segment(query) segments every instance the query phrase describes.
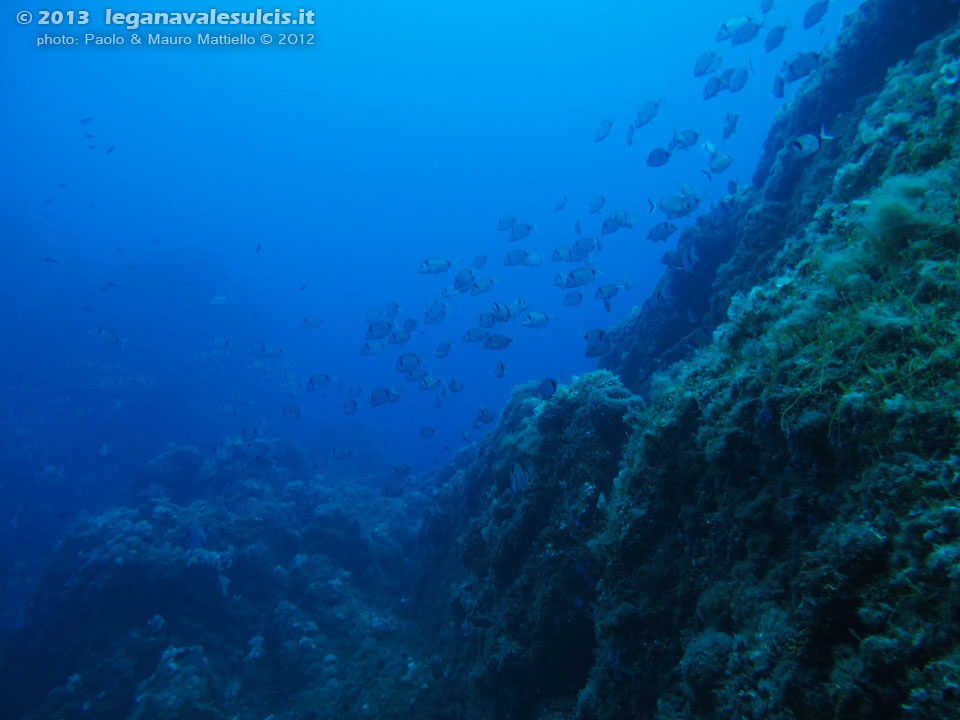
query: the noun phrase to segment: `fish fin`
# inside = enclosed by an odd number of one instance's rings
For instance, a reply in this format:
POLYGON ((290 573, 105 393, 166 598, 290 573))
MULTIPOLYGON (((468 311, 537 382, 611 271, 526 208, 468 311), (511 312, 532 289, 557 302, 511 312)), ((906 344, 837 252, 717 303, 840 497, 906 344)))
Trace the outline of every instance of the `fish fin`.
POLYGON ((712 179, 712 175, 709 171, 705 170, 702 170, 703 173, 707 176, 708 180, 712 182, 713 178, 712 179))
POLYGON ((648 202, 650 206, 650 208, 649 212, 652 213, 654 212, 655 206, 654 202, 650 199, 648 197, 648 202))

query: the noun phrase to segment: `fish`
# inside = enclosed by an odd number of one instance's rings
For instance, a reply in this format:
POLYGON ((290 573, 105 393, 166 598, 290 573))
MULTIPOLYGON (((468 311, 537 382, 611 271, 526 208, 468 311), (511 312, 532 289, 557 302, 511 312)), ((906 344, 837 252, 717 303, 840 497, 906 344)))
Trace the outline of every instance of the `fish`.
POLYGON ((508 304, 508 309, 511 317, 516 317, 529 309, 529 303, 522 299, 518 299, 508 304))
POLYGON ((390 333, 392 329, 392 323, 385 320, 380 320, 369 324, 366 331, 365 336, 365 340, 378 340, 387 337, 390 333))
POLYGON ((477 278, 476 273, 473 269, 462 269, 456 276, 454 282, 454 290, 460 294, 464 293, 470 290, 474 284, 477 278))
POLYGON ((562 246, 554 249, 551 256, 551 260, 554 262, 569 262, 571 257, 571 248, 567 246, 562 246))
POLYGON ((785 91, 785 82, 783 76, 779 75, 774 76, 773 90, 773 94, 776 98, 781 99, 784 97, 785 91))
POLYGON ((731 19, 723 23, 718 30, 716 40, 720 42, 733 38, 735 33, 741 28, 752 22, 750 18, 745 16, 740 16, 731 19))
POLYGON ((424 320, 424 324, 435 324, 441 322, 446 316, 447 307, 446 304, 439 300, 433 300, 428 303, 425 309, 424 320))
POLYGON ((120 336, 116 331, 100 325, 94 332, 94 336, 104 344, 107 345, 115 345, 120 344, 120 336))
POLYGON ((571 250, 571 259, 574 255, 585 256, 595 249, 602 250, 602 244, 600 241, 587 237, 582 237, 575 241, 573 248, 571 250))
POLYGON ((595 129, 593 138, 594 142, 600 142, 608 137, 613 127, 613 121, 610 119, 605 119, 595 129))
POLYGON ((522 327, 537 329, 544 327, 549 323, 550 317, 544 313, 536 312, 529 312, 521 323, 522 327))
POLYGON ((271 344, 267 344, 262 342, 255 342, 250 345, 250 354, 262 357, 278 357, 283 353, 283 349, 279 346, 271 344))
POLYGON ((352 450, 348 448, 340 446, 334 446, 331 450, 331 455, 334 460, 340 461, 348 459, 353 456, 352 450))
POLYGON ((803 21, 804 29, 810 29, 819 23, 828 11, 829 4, 829 0, 820 0, 811 5, 805 12, 803 21))
POLYGON ((695 145, 699 139, 699 133, 691 129, 685 130, 675 130, 673 139, 672 139, 668 149, 672 150, 676 149, 685 150, 695 145))
POLYGON ((632 146, 633 142, 635 129, 632 124, 627 124, 626 129, 625 139, 628 147, 632 146))
POLYGON ((445 258, 439 257, 431 257, 424 260, 420 266, 418 272, 422 274, 440 274, 446 272, 453 266, 453 262, 445 258))
POLYGON ((535 228, 532 224, 517 221, 512 227, 511 226, 509 240, 514 241, 524 239, 530 235, 535 228))
POLYGON ((736 131, 739 118, 739 114, 732 112, 728 112, 723 123, 723 139, 729 139, 736 131))
POLYGON ((628 228, 632 228, 634 223, 633 216, 629 213, 621 210, 617 210, 602 223, 601 231, 601 235, 613 233, 622 227, 628 228))
POLYGON ((527 267, 534 267, 539 265, 542 261, 542 257, 539 253, 532 252, 527 255, 522 264, 527 267))
POLYGON ((436 431, 434 427, 430 426, 424 426, 420 428, 419 433, 420 438, 425 439, 430 439, 434 437, 436 431))
POLYGON ((797 53, 785 59, 782 64, 780 74, 784 76, 785 82, 790 83, 803 78, 809 75, 819 67, 821 57, 819 53, 815 52, 808 52, 804 53, 797 53))
POLYGON ((353 398, 349 398, 344 401, 342 406, 343 414, 347 415, 351 415, 355 413, 357 409, 358 405, 357 401, 353 398))
POLYGON ((652 167, 662 167, 670 160, 670 153, 667 149, 660 147, 651 150, 646 161, 647 166, 652 167))
POLYGON ((773 8, 774 4, 774 0, 761 0, 761 14, 767 14, 773 8))
POLYGON ((756 38, 762 25, 762 20, 758 22, 748 18, 748 21, 734 30, 731 37, 733 45, 737 45, 744 44, 751 41, 756 38))
POLYGON ((564 305, 569 306, 577 306, 582 302, 583 296, 581 292, 574 290, 572 290, 566 294, 564 298, 564 305))
POLYGON ((796 157, 803 158, 807 157, 817 152, 821 147, 821 141, 835 138, 827 133, 825 127, 822 126, 819 135, 807 134, 800 136, 790 143, 789 149, 796 157))
POLYGON ((556 277, 560 279, 560 286, 569 289, 583 286, 592 283, 596 278, 598 273, 593 267, 583 266, 570 271, 564 278, 561 274, 556 277))
POLYGON ((567 194, 561 194, 556 200, 554 206, 554 211, 560 211, 564 209, 566 205, 568 197, 567 194))
POLYGON ((461 339, 465 342, 469 342, 473 343, 486 341, 490 333, 486 329, 480 328, 471 328, 465 332, 461 339))
POLYGON ((400 345, 405 344, 411 340, 411 333, 401 330, 397 330, 390 334, 387 341, 390 344, 400 345))
POLYGON ((656 207, 666 214, 668 219, 674 219, 688 215, 695 211, 699 205, 699 199, 696 194, 684 188, 681 195, 664 197, 656 206, 650 200, 651 210, 656 207))
POLYGON ((397 403, 401 397, 401 394, 395 390, 383 387, 379 387, 374 389, 371 393, 369 401, 370 407, 377 407, 387 403, 397 403))
POLYGON ((588 345, 585 351, 585 357, 592 358, 600 357, 608 353, 612 350, 612 345, 607 341, 593 345, 588 345))
POLYGON ((413 318, 407 318, 403 323, 403 330, 408 333, 412 333, 416 330, 417 326, 417 320, 413 318))
POLYGON ((655 118, 658 113, 659 108, 662 104, 663 100, 658 101, 648 101, 643 104, 637 114, 634 123, 635 128, 640 128, 650 123, 655 118))
POLYGON ((612 284, 606 284, 597 288, 594 297, 601 300, 607 300, 617 295, 619 291, 619 286, 612 284))
POLYGON ((486 311, 488 312, 482 312, 478 317, 478 326, 482 328, 488 329, 494 327, 496 320, 495 316, 492 312, 486 311))
POLYGON ((530 254, 528 251, 518 248, 514 248, 507 253, 503 262, 503 266, 514 266, 526 264, 530 254))
POLYGON ((59 264, 59 262, 57 259, 50 256, 46 256, 42 259, 47 263, 52 264, 59 264))
POLYGON ((719 69, 723 61, 719 53, 710 50, 701 54, 696 61, 693 73, 694 77, 701 77, 712 73, 719 69))
POLYGON ((283 415, 288 418, 294 420, 301 420, 301 409, 299 405, 287 405, 282 408, 283 415))
POLYGON ((422 363, 422 358, 416 354, 408 352, 409 353, 404 353, 399 356, 395 366, 396 372, 407 372, 419 368, 422 363))
POLYGON ((438 378, 425 372, 419 382, 419 386, 422 391, 430 391, 441 387, 442 381, 438 378))
POLYGON ((470 290, 470 294, 474 296, 488 292, 492 289, 495 283, 494 279, 485 278, 483 279, 478 279, 470 290))
POLYGON ((383 351, 385 346, 382 342, 372 341, 374 342, 368 341, 361 346, 360 353, 361 355, 370 356, 376 355, 383 351))
POLYGON ((511 315, 511 311, 508 305, 505 304, 498 301, 493 304, 491 313, 495 321, 504 322, 510 319, 511 315))
POLYGON ((483 342, 482 349, 489 350, 502 350, 509 346, 513 339, 501 334, 491 334, 483 342))
POLYGON ((662 242, 667 240, 678 228, 676 225, 668 221, 664 221, 652 227, 648 233, 647 239, 656 242, 662 242))
POLYGON ((327 374, 316 374, 309 377, 305 390, 310 391, 317 391, 325 389, 329 384, 331 377, 327 374))
POLYGON ((315 315, 307 315, 300 320, 299 325, 300 329, 316 329, 322 326, 324 321, 322 317, 315 315))
POLYGON ((527 474, 519 463, 516 463, 510 473, 511 492, 516 496, 522 493, 528 486, 529 482, 527 474))
POLYGON ((737 93, 742 90, 745 86, 749 77, 749 67, 747 66, 733 69, 729 76, 725 78, 728 88, 731 93, 737 93))
POLYGON ((458 393, 463 390, 463 386, 462 382, 455 378, 452 378, 448 381, 447 388, 451 391, 449 392, 458 393))
POLYGON ((722 90, 726 89, 725 83, 718 76, 713 76, 708 79, 703 91, 703 98, 706 100, 711 99, 717 95, 722 90))
POLYGON ((778 48, 782 43, 785 37, 786 28, 785 24, 771 28, 767 33, 764 42, 765 52, 769 54, 778 48))
POLYGON ((475 257, 472 262, 471 265, 475 270, 479 270, 483 268, 486 263, 487 259, 487 255, 480 254, 475 257))
POLYGON ((579 220, 577 220, 574 225, 573 228, 574 233, 579 235, 581 232, 581 224, 579 220))
POLYGON ((413 368, 405 373, 405 380, 409 382, 416 382, 418 383, 427 377, 428 373, 423 368, 413 368))
POLYGON ((595 214, 600 212, 604 205, 606 201, 605 197, 603 195, 595 194, 591 200, 588 209, 590 214, 595 214))
POLYGON ((587 342, 589 344, 594 345, 604 341, 606 334, 604 330, 599 328, 594 328, 586 331, 583 337, 587 342))
POLYGON ((495 413, 491 408, 481 407, 478 411, 473 422, 473 426, 476 430, 483 424, 487 424, 492 423, 495 418, 495 413))
POLYGON ((494 376, 499 379, 503 378, 506 372, 506 363, 502 360, 498 360, 494 366, 494 376))
POLYGON ((557 381, 552 378, 544 378, 539 385, 539 395, 542 400, 547 400, 555 395, 557 388, 557 381))
POLYGON ((716 173, 721 173, 727 170, 731 165, 733 161, 732 157, 723 153, 715 153, 711 159, 709 167, 711 172, 716 173))
POLYGON ((506 231, 512 228, 516 221, 516 217, 511 215, 503 215, 498 221, 496 227, 496 231, 506 231))
POLYGON ((80 125, 85 125, 91 122, 94 119, 91 117, 85 117, 80 120, 80 125))

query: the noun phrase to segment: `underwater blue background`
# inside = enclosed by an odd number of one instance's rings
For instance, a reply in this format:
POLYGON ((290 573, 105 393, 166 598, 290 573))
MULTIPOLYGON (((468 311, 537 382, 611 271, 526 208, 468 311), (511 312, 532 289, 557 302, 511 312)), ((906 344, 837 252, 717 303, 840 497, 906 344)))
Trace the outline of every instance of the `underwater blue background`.
MULTIPOLYGON (((563 381, 596 365, 584 355, 584 331, 613 325, 646 300, 663 270, 660 258, 680 234, 659 245, 644 239, 650 227, 665 218, 647 206, 689 182, 702 195, 701 211, 722 200, 730 180, 748 184, 770 122, 783 102, 770 93, 774 76, 790 53, 827 48, 855 1, 834 1, 823 23, 804 31, 801 17, 809 3, 778 0, 766 25, 788 24, 785 43, 768 56, 762 37, 739 47, 716 43, 716 28, 727 18, 758 12, 757 2, 492 2, 474 4, 362 2, 303 5, 316 10, 316 47, 35 48, 36 27, 0 21, 0 94, 4 100, 0 216, 4 249, 0 416, 1 522, 6 565, 45 551, 77 513, 110 505, 138 467, 171 442, 207 446, 249 430, 298 442, 343 482, 390 482, 394 465, 408 462, 420 478, 489 426, 471 426, 480 406, 501 410, 514 384, 550 377, 563 381), (549 262, 551 249, 573 242, 575 220, 593 237, 612 208, 632 211, 637 225, 604 237, 604 249, 591 258, 601 275, 579 307, 566 307, 552 276, 575 266, 549 262), (516 339, 504 352, 490 352, 459 338, 493 302, 521 298, 553 319, 545 329, 527 329, 515 320, 497 329, 516 339), (410 344, 361 357, 366 312, 392 301, 420 324, 410 344), (746 89, 705 101, 692 65, 701 52, 722 46, 725 68, 753 62, 746 89), (452 298, 443 323, 423 325, 423 308, 479 253, 489 257, 480 275, 497 279, 492 293, 452 298), (707 179, 708 156, 699 146, 677 154, 662 168, 646 167, 646 154, 690 127, 735 159, 731 169, 707 179), (421 391, 394 371, 396 357, 407 350, 418 353, 437 377, 462 381, 464 389, 433 408, 435 393, 421 391), (623 132, 643 102, 664 99, 659 115, 626 145, 623 132), (510 244, 494 225, 506 213, 536 224, 531 238, 510 244), (503 255, 517 245, 545 256, 539 268, 503 267, 503 255), (429 255, 458 261, 453 271, 437 277, 416 272, 429 255), (400 402, 372 409, 366 400, 377 385, 402 390, 400 402), (592 294, 598 283, 622 283, 625 273, 631 280, 606 309, 592 294), (302 386, 316 372, 334 377, 326 391, 306 392, 302 386), (357 414, 346 417, 341 407, 353 385, 362 387, 357 414), (248 351, 257 342, 283 347, 279 358, 259 358, 248 351), (722 120, 730 111, 740 114, 738 133, 723 141, 722 120), (609 138, 593 143, 594 129, 607 118, 615 121, 609 138), (607 198, 603 213, 590 215, 586 207, 596 192, 607 198), (308 314, 324 318, 322 328, 302 330, 297 323, 308 314), (455 344, 448 359, 433 358, 438 341, 455 344), (97 328, 113 329, 121 342, 105 343, 97 328), (498 358, 509 366, 503 380, 492 373, 498 358), (424 425, 437 428, 430 440, 419 437, 424 425), (301 406, 298 420, 283 411, 289 405, 301 406), (563 211, 553 210, 560 195, 570 196, 563 211)), ((144 2, 136 10, 196 9, 187 4, 144 2)), ((256 4, 223 1, 219 10, 252 9, 256 4)), ((48 4, 24 1, 16 9, 36 10, 48 4)), ((102 7, 89 6, 99 33, 102 7)))

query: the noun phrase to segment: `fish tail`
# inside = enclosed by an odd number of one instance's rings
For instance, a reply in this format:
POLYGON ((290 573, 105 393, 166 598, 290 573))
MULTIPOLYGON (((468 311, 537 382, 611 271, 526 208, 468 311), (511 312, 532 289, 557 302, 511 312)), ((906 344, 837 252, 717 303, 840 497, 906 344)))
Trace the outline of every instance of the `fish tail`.
POLYGON ((821 125, 820 138, 822 140, 830 140, 835 139, 835 136, 828 134, 825 125, 821 125))

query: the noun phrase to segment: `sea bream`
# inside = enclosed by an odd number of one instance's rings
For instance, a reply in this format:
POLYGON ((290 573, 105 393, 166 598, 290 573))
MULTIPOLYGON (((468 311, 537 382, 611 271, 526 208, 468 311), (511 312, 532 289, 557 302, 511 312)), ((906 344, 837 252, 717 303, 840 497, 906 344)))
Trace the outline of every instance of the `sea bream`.
POLYGON ((596 278, 598 273, 595 269, 587 266, 582 266, 571 271, 565 276, 561 274, 557 274, 554 279, 554 285, 569 289, 583 286, 592 283, 596 278))
POLYGON ((604 119, 597 127, 594 132, 594 136, 593 138, 594 142, 600 142, 608 137, 613 127, 613 121, 610 119, 604 119))
POLYGON ((650 151, 647 158, 646 163, 648 167, 663 167, 669 160, 671 155, 670 151, 662 147, 658 147, 650 151))
POLYGON ((827 12, 829 7, 829 0, 820 0, 810 6, 805 13, 803 23, 805 29, 809 29, 819 23, 823 18, 827 12))
POLYGON ((825 127, 822 126, 819 135, 809 134, 801 135, 789 144, 789 149, 797 158, 805 158, 819 151, 822 141, 834 139, 835 138, 827 133, 825 127))
POLYGON ((818 68, 820 63, 820 54, 816 52, 807 52, 805 53, 797 53, 785 59, 782 65, 780 75, 784 77, 785 82, 790 83, 808 76, 818 68))
POLYGON ((764 45, 766 53, 770 53, 777 49, 782 43, 785 37, 786 27, 787 26, 781 25, 770 29, 766 35, 764 45))
POLYGON ((739 114, 732 112, 728 112, 724 120, 723 127, 723 139, 729 139, 736 131, 739 118, 739 114))
POLYGON ((655 204, 650 199, 650 212, 658 208, 667 215, 668 220, 686 216, 695 211, 699 206, 700 201, 695 190, 687 184, 683 184, 680 195, 664 197, 659 203, 655 204))
POLYGON ((663 98, 659 101, 648 101, 643 104, 638 112, 634 122, 635 128, 640 128, 650 123, 656 116, 660 107, 663 102, 663 98))
POLYGON ((712 50, 702 53, 696 60, 693 73, 695 77, 701 77, 712 73, 719 69, 722 64, 723 60, 720 54, 712 50))
POLYGON ((431 257, 424 260, 420 266, 418 272, 422 274, 440 274, 446 272, 452 267, 454 263, 446 258, 438 257, 431 257))

